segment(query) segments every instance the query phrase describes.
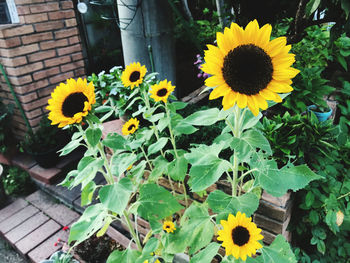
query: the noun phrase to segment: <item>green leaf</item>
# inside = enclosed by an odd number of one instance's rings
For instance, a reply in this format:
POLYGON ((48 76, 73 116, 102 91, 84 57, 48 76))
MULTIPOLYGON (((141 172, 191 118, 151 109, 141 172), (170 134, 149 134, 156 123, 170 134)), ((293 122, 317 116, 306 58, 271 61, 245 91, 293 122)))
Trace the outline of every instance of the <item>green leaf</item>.
POLYGON ((129 178, 125 177, 119 180, 118 183, 114 183, 113 185, 107 185, 102 187, 99 192, 99 196, 102 204, 109 210, 118 214, 122 214, 128 203, 131 194, 133 190, 133 186, 132 183, 129 178))
POLYGON ((318 240, 317 245, 317 250, 324 255, 326 250, 326 248, 325 244, 323 240, 318 240))
POLYGON ((156 141, 156 142, 149 146, 148 151, 148 155, 154 154, 154 153, 158 152, 164 148, 168 141, 168 138, 164 137, 160 138, 156 141))
POLYGON ((255 126, 258 123, 262 116, 261 112, 259 112, 258 116, 254 116, 252 112, 248 110, 245 114, 243 120, 242 126, 242 130, 246 130, 251 128, 255 126))
POLYGON ((119 176, 126 171, 128 167, 136 162, 137 158, 137 156, 133 153, 120 153, 122 154, 117 153, 113 155, 111 161, 111 171, 113 175, 115 175, 119 176))
POLYGON ((66 146, 65 144, 65 147, 58 151, 60 152, 60 156, 62 156, 66 155, 70 153, 81 145, 80 141, 83 139, 82 137, 80 138, 79 139, 70 141, 66 146))
POLYGON ((188 163, 184 156, 179 156, 181 157, 176 158, 169 164, 168 168, 168 172, 171 178, 176 181, 183 181, 187 173, 188 167, 188 163))
POLYGON ((128 249, 120 251, 121 250, 114 250, 109 256, 106 263, 135 263, 138 257, 140 256, 141 252, 136 250, 133 250, 129 248, 128 249))
POLYGON ((102 204, 98 204, 87 207, 83 214, 78 221, 71 226, 70 231, 68 243, 71 244, 72 241, 76 241, 75 246, 91 236, 97 231, 103 227, 105 223, 104 221, 108 216, 108 211, 104 208, 102 204))
POLYGON ((176 109, 176 110, 180 110, 185 108, 186 107, 188 103, 179 101, 175 101, 171 103, 176 109))
POLYGON ((350 12, 350 2, 347 0, 341 0, 341 6, 345 13, 346 14, 346 18, 348 19, 350 12))
POLYGON ((166 117, 163 118, 161 118, 158 123, 157 125, 157 129, 158 127, 159 132, 162 132, 168 125, 169 127, 170 119, 166 117))
POLYGON ((192 125, 203 126, 208 126, 212 125, 218 121, 219 120, 218 116, 220 112, 219 109, 215 108, 211 108, 206 110, 198 111, 192 114, 186 118, 185 119, 186 122, 192 125))
POLYGON ((305 12, 307 15, 310 15, 315 12, 319 5, 320 5, 320 1, 322 0, 311 0, 311 1, 307 3, 306 7, 305 12))
POLYGON ((197 131, 198 129, 189 124, 184 121, 181 121, 174 127, 173 132, 174 130, 174 135, 177 136, 184 134, 186 134, 188 135, 193 133, 197 131))
POLYGON ((231 213, 235 215, 239 211, 246 214, 249 218, 257 209, 259 205, 259 200, 257 196, 253 193, 246 193, 240 196, 234 197, 227 194, 220 190, 216 190, 211 192, 206 200, 209 206, 214 213, 231 213))
POLYGON ((81 205, 82 207, 88 205, 92 202, 93 195, 96 188, 96 183, 95 185, 94 181, 90 181, 83 189, 81 193, 81 205))
POLYGON ((305 199, 305 203, 307 207, 311 207, 314 202, 315 198, 314 194, 310 191, 309 191, 306 196, 305 199))
POLYGON ((309 218, 312 224, 315 225, 319 222, 319 217, 318 213, 314 210, 311 210, 309 214, 309 218))
POLYGON ((109 133, 106 137, 102 142, 103 145, 110 148, 114 150, 120 150, 124 149, 125 144, 126 140, 125 137, 122 136, 116 133, 109 133))
POLYGON ((336 57, 338 61, 345 70, 347 71, 347 62, 343 56, 337 55, 336 57))
POLYGON ((102 136, 102 132, 99 128, 91 129, 93 128, 88 128, 86 131, 86 137, 89 144, 93 147, 95 147, 98 143, 100 140, 102 136))
POLYGON ((217 158, 216 160, 210 162, 209 164, 205 165, 196 165, 191 167, 189 175, 190 176, 190 180, 191 190, 194 192, 198 192, 204 190, 216 182, 222 175, 225 172, 230 168, 230 164, 228 161, 217 158))
POLYGON ((138 208, 138 212, 140 216, 146 219, 153 217, 155 217, 159 220, 171 215, 176 212, 183 208, 177 201, 170 192, 163 188, 155 184, 143 184, 140 188, 140 196, 138 201, 140 204, 138 208))
POLYGON ((73 181, 72 187, 74 187, 80 184, 82 184, 81 188, 84 189, 87 184, 95 178, 96 174, 103 165, 104 162, 105 161, 99 158, 97 159, 95 159, 87 164, 82 170, 78 172, 77 176, 74 179, 74 183, 73 181))
POLYGON ((190 263, 198 263, 207 262, 211 262, 211 261, 217 253, 221 245, 218 243, 210 243, 206 248, 202 250, 191 258, 190 263))
POLYGON ((152 181, 156 181, 157 179, 168 171, 168 167, 169 163, 168 162, 163 156, 159 155, 156 159, 153 160, 154 168, 149 177, 149 180, 152 181))
POLYGON ((289 244, 282 235, 278 235, 269 247, 263 247, 261 250, 261 255, 255 258, 252 258, 248 257, 246 261, 248 263, 297 263, 297 261, 293 252, 291 249, 289 244))
POLYGON ((225 142, 223 142, 219 144, 214 144, 210 146, 204 145, 200 145, 199 147, 193 148, 190 149, 191 152, 185 154, 185 158, 193 165, 206 165, 219 159, 218 156, 220 152, 221 152, 225 145, 225 142))
POLYGON ((290 189, 296 191, 300 189, 305 187, 309 182, 322 178, 322 177, 316 174, 306 165, 304 165, 289 167, 286 166, 281 169, 277 169, 277 164, 273 161, 269 161, 270 166, 264 171, 260 172, 257 178, 262 187, 269 193, 274 196, 278 197, 284 194, 290 189))

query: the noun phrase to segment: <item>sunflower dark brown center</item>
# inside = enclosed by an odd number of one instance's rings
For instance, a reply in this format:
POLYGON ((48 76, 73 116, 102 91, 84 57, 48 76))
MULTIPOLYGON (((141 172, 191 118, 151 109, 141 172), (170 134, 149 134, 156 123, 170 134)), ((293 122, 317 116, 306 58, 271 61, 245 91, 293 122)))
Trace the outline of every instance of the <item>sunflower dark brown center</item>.
POLYGON ((131 130, 136 127, 133 123, 132 126, 131 124, 128 128, 128 131, 132 131, 131 130))
POLYGON ((167 93, 168 90, 165 88, 163 88, 157 91, 157 96, 160 97, 164 97, 167 93))
POLYGON ((249 231, 244 227, 240 226, 238 226, 233 229, 231 234, 232 236, 233 243, 239 246, 242 246, 249 242, 250 236, 249 231))
POLYGON ((135 82, 140 79, 140 73, 139 71, 136 71, 132 72, 129 78, 130 82, 135 82))
POLYGON ((170 228, 170 226, 168 225, 166 225, 166 228, 170 228))
POLYGON ((76 113, 81 112, 84 110, 84 102, 89 100, 88 99, 82 92, 75 92, 77 93, 73 93, 66 97, 62 105, 62 114, 66 117, 73 117, 76 113))
POLYGON ((248 95, 253 95, 259 93, 259 91, 265 89, 268 84, 272 80, 273 68, 271 57, 261 48, 252 44, 245 45, 241 45, 232 50, 225 56, 222 71, 224 79, 233 91, 248 95))

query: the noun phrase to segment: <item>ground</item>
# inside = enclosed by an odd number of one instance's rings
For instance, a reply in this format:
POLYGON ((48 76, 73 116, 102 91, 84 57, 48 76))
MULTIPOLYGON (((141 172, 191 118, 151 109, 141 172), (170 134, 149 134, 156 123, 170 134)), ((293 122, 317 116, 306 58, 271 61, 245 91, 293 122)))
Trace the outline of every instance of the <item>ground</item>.
POLYGON ((27 263, 28 261, 22 258, 17 252, 13 250, 11 246, 7 245, 9 244, 1 238, 0 239, 0 262, 15 263, 27 263))

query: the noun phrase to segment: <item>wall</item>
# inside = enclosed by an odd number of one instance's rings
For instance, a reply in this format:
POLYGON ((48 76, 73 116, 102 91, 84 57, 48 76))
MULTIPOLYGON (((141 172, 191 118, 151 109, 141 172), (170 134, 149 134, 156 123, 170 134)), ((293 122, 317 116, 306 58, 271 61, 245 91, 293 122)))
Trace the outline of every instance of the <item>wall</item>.
MULTIPOLYGON (((42 115, 47 112, 46 107, 50 94, 57 85, 69 78, 77 78, 85 75, 85 68, 79 34, 72 1, 28 0, 15 0, 20 23, 0 26, 0 62, 4 67, 9 79, 22 106, 32 128, 37 127, 42 115)), ((14 117, 14 131, 16 136, 20 137, 24 135, 26 131, 25 123, 17 107, 14 117)), ((0 96, 5 103, 14 102, 9 88, 1 74, 1 81, 0 96)))

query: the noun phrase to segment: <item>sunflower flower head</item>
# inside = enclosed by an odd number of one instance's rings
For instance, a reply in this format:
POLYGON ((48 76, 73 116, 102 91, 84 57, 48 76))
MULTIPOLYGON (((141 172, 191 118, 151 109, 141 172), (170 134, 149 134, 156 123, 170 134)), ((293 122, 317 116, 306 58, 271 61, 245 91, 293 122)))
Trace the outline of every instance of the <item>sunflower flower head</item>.
POLYGON ((176 230, 175 224, 171 221, 166 220, 165 222, 164 220, 163 226, 163 230, 167 232, 167 233, 171 233, 169 232, 173 233, 174 231, 175 230, 176 230))
POLYGON ((66 83, 60 83, 51 94, 51 97, 48 101, 48 106, 45 108, 49 110, 48 118, 53 122, 50 124, 54 125, 58 124, 58 127, 63 127, 70 124, 82 122, 82 118, 88 114, 91 109, 91 106, 96 102, 95 99, 94 87, 91 81, 89 84, 88 84, 86 79, 77 78, 79 79, 77 81, 73 79, 68 79, 66 83))
POLYGON ((228 220, 221 220, 220 222, 224 229, 218 231, 218 240, 223 241, 222 245, 225 249, 227 255, 233 255, 236 259, 241 258, 244 262, 248 256, 250 257, 256 253, 256 250, 262 248, 262 245, 258 241, 263 239, 263 236, 260 234, 261 230, 251 221, 251 217, 247 218, 244 213, 238 212, 236 216, 229 213, 228 220))
POLYGON ((167 81, 167 79, 166 79, 162 81, 161 81, 157 84, 152 85, 150 90, 151 96, 149 97, 153 98, 156 102, 161 101, 163 101, 165 104, 170 94, 174 91, 175 88, 176 87, 171 85, 171 81, 167 81))
POLYGON ((217 46, 207 45, 208 49, 205 52, 205 62, 202 66, 202 70, 212 76, 205 81, 205 84, 210 87, 215 87, 211 93, 209 99, 215 99, 223 96, 222 105, 225 110, 231 108, 236 104, 240 108, 248 107, 256 117, 260 109, 264 110, 268 108, 267 100, 271 100, 277 102, 281 102, 282 100, 278 93, 287 93, 293 91, 291 79, 295 77, 300 71, 291 67, 295 61, 294 54, 289 53, 291 46, 287 44, 286 37, 280 37, 270 41, 272 26, 267 24, 260 28, 257 21, 253 20, 244 29, 233 22, 230 27, 225 28, 224 33, 217 32, 217 46))
POLYGON ((122 72, 121 79, 122 82, 125 87, 130 87, 132 91, 132 89, 139 86, 143 81, 143 79, 147 71, 146 67, 143 64, 143 66, 138 62, 134 62, 127 66, 126 67, 124 71, 122 72))
POLYGON ((125 135, 133 134, 138 128, 139 122, 140 121, 136 119, 138 118, 132 118, 129 120, 123 125, 122 130, 122 134, 125 135))
MULTIPOLYGON (((157 259, 153 262, 156 263, 162 263, 157 259)), ((149 260, 146 260, 142 263, 149 263, 149 260)))

